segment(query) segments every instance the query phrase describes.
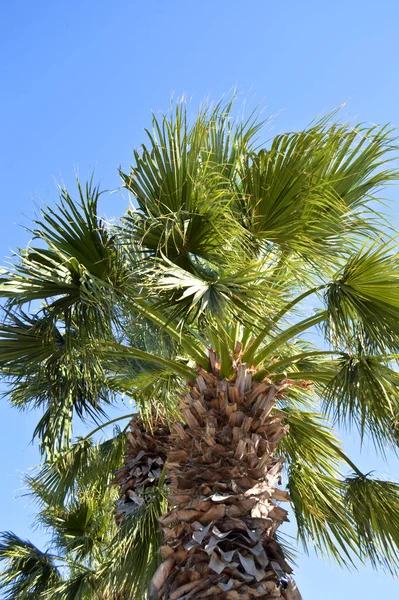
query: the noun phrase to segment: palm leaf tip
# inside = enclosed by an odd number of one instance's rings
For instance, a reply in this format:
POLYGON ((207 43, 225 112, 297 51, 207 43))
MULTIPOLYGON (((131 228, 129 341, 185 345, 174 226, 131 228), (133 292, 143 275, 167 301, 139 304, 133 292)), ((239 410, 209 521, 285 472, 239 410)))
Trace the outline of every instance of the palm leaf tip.
POLYGON ((389 242, 375 242, 363 248, 351 256, 335 279, 327 288, 325 298, 328 314, 326 322, 326 334, 335 345, 352 348, 356 341, 360 340, 364 347, 371 352, 385 353, 397 351, 399 344, 399 329, 397 315, 399 307, 399 255, 395 246, 389 242))
POLYGON ((396 576, 399 571, 399 483, 377 479, 367 475, 361 476, 357 474, 345 479, 345 498, 354 521, 359 546, 364 559, 369 559, 374 568, 381 567, 396 576))
POLYGON ((335 422, 347 425, 355 424, 360 434, 362 441, 366 433, 370 435, 378 448, 383 451, 387 443, 394 449, 397 444, 395 424, 399 410, 398 398, 399 384, 399 377, 397 372, 392 368, 395 363, 395 357, 391 355, 375 355, 368 353, 358 344, 355 352, 347 353, 342 353, 335 363, 336 371, 322 392, 323 406, 325 412, 333 418, 335 422))
MULTIPOLYGON (((143 504, 136 510, 125 516, 111 544, 108 560, 105 564, 101 573, 105 576, 105 584, 110 593, 123 590, 127 597, 146 597, 151 580, 160 562, 160 550, 162 539, 158 520, 165 512, 167 504, 167 489, 161 483, 151 489, 142 496, 143 504)), ((119 510, 124 510, 123 502, 119 501, 119 510)))
POLYGON ((5 594, 4 598, 8 600, 27 600, 42 597, 61 579, 60 573, 51 555, 40 550, 27 540, 23 540, 11 532, 2 532, 0 539, 0 560, 6 565, 0 576, 0 584, 5 594))
POLYGON ((389 129, 384 127, 362 127, 354 128, 336 122, 336 113, 332 113, 302 132, 290 133, 276 136, 269 149, 263 149, 257 154, 245 157, 242 170, 242 183, 245 190, 248 226, 261 238, 271 241, 309 261, 323 260, 327 266, 333 256, 337 259, 345 250, 345 244, 352 243, 351 236, 369 237, 378 233, 369 216, 364 217, 364 211, 374 194, 383 186, 397 178, 397 171, 389 167, 392 156, 390 152, 397 149, 397 143, 389 129))
POLYGON ((281 451, 288 459, 288 487, 298 526, 298 536, 306 550, 312 545, 318 554, 330 556, 341 565, 348 567, 353 566, 357 550, 352 521, 343 498, 343 486, 340 473, 342 462, 346 460, 340 444, 329 427, 324 424, 321 415, 288 407, 283 409, 286 414, 285 420, 289 427, 288 433, 280 444, 281 451))

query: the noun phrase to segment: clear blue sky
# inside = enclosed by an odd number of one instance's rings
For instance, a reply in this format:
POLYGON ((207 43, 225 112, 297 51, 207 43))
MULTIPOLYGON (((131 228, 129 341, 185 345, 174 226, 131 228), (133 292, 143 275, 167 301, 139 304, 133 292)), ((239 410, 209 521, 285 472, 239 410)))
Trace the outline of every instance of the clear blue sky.
MULTIPOLYGON (((150 123, 150 110, 168 110, 171 94, 192 96, 194 108, 205 95, 215 100, 236 85, 252 103, 261 102, 269 113, 279 113, 274 122, 274 132, 303 127, 314 117, 348 100, 345 115, 369 122, 399 124, 398 40, 399 36, 399 3, 393 0, 337 0, 333 2, 288 0, 281 2, 262 0, 143 1, 67 0, 49 1, 14 0, 0 2, 0 197, 1 207, 0 262, 18 245, 25 245, 29 239, 22 227, 34 213, 34 204, 56 200, 55 179, 73 182, 76 167, 83 179, 93 170, 104 188, 111 190, 119 186, 117 166, 128 166, 133 150, 143 139, 142 129, 150 123)), ((45 540, 40 532, 28 530, 34 511, 25 498, 18 499, 19 475, 37 462, 37 451, 28 444, 36 418, 9 410, 5 398, 0 403, 0 530, 10 529, 40 545, 45 540)), ((357 597, 367 600, 398 597, 399 583, 366 567, 351 575, 312 557, 300 559, 297 580, 305 600, 328 600, 357 597)), ((390 456, 387 464, 377 460, 371 450, 359 457, 356 438, 348 435, 344 437, 347 449, 366 470, 377 468, 399 479, 399 461, 390 456)), ((122 195, 117 193, 103 197, 102 209, 107 216, 120 215, 126 203, 122 195)), ((390 190, 391 198, 399 202, 399 190, 390 190)), ((399 204, 392 208, 397 217, 399 204)))

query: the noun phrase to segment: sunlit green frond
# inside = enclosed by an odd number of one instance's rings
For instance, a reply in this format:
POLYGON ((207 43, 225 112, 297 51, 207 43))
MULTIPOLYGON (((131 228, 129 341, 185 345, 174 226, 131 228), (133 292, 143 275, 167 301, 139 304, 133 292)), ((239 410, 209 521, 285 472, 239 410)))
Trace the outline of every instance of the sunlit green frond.
POLYGON ((280 445, 281 451, 286 454, 290 462, 294 462, 304 460, 309 463, 311 463, 320 470, 323 470, 332 474, 337 470, 342 460, 342 452, 341 445, 331 428, 325 422, 320 414, 313 412, 302 410, 290 406, 290 397, 284 402, 288 405, 281 408, 285 415, 284 420, 289 427, 287 434, 283 439, 280 445))
POLYGON ((0 281, 0 295, 4 298, 8 298, 11 306, 15 305, 22 306, 32 301, 49 299, 49 303, 53 310, 58 312, 67 310, 80 300, 80 278, 85 275, 76 260, 69 258, 63 254, 39 249, 35 250, 28 249, 20 252, 17 263, 14 268, 6 271, 0 281))
POLYGON ((60 188, 60 200, 55 210, 49 207, 42 211, 41 219, 35 221, 36 227, 33 232, 36 238, 43 240, 48 246, 56 252, 60 251, 77 260, 79 264, 84 265, 88 272, 102 280, 108 281, 115 285, 121 282, 126 274, 125 266, 115 243, 115 237, 98 215, 98 201, 101 194, 97 185, 93 186, 92 180, 86 183, 84 189, 78 179, 77 184, 79 199, 76 203, 65 188, 60 188))
MULTIPOLYGON (((135 152, 135 164, 131 168, 131 175, 123 175, 126 185, 134 194, 141 210, 145 212, 149 205, 158 209, 158 215, 166 209, 175 211, 182 207, 191 210, 201 206, 203 199, 196 184, 201 181, 201 177, 207 174, 222 175, 226 188, 243 156, 253 148, 255 137, 262 124, 253 113, 246 121, 235 118, 232 114, 233 102, 229 101, 225 103, 221 102, 214 107, 203 105, 192 124, 189 123, 186 104, 181 101, 169 115, 153 116, 152 132, 147 131, 148 145, 141 145, 141 153, 135 152)), ((201 193, 206 194, 205 188, 201 193)))
POLYGON ((13 404, 21 408, 39 407, 43 414, 35 430, 41 441, 43 449, 50 454, 68 444, 72 434, 73 417, 97 419, 104 414, 104 406, 113 399, 107 386, 103 366, 88 345, 90 340, 108 339, 114 335, 113 327, 118 309, 113 291, 124 281, 126 269, 114 239, 97 215, 98 189, 87 183, 84 191, 78 182, 79 202, 75 203, 66 190, 60 189, 61 201, 56 208, 43 211, 41 220, 36 221, 35 237, 40 239, 41 247, 22 250, 15 265, 5 274, 0 285, 0 295, 9 299, 0 330, 0 358, 3 373, 10 384, 10 398, 13 404), (31 302, 29 316, 22 312, 22 307, 31 302), (36 306, 39 299, 43 301, 42 308, 36 306))
POLYGON ((68 444, 71 438, 73 417, 92 419, 96 421, 105 414, 105 407, 113 401, 113 394, 108 385, 104 365, 95 353, 93 344, 80 333, 78 316, 72 311, 66 320, 55 318, 51 311, 43 311, 38 314, 28 315, 20 310, 6 310, 0 325, 0 365, 2 374, 8 385, 7 395, 12 404, 22 410, 34 408, 43 412, 34 431, 34 437, 38 436, 43 449, 50 455, 68 444))
POLYGON ((128 597, 143 598, 148 589, 151 578, 160 561, 159 549, 162 542, 162 538, 159 528, 158 520, 164 513, 166 509, 167 493, 161 482, 161 486, 153 488, 144 494, 144 503, 139 510, 124 519, 119 530, 109 546, 109 557, 102 570, 101 574, 106 583, 106 588, 110 594, 125 593, 128 597))
POLYGON ((202 320, 206 317, 208 320, 225 318, 228 314, 243 321, 256 318, 266 314, 273 314, 279 304, 281 292, 278 285, 273 277, 273 270, 266 260, 262 261, 240 261, 236 260, 234 266, 225 269, 220 268, 216 271, 209 267, 197 265, 194 272, 189 272, 175 265, 165 257, 153 263, 153 268, 143 276, 143 281, 147 277, 146 287, 156 295, 156 305, 161 311, 169 313, 174 320, 193 322, 197 319, 202 320))
POLYGON ((60 204, 54 209, 48 208, 42 212, 41 220, 35 221, 36 228, 33 232, 35 238, 40 240, 40 246, 28 248, 19 252, 12 266, 4 272, 0 284, 0 295, 9 299, 9 304, 21 306, 36 300, 42 300, 57 319, 60 315, 65 321, 65 315, 73 309, 79 316, 79 326, 87 325, 85 333, 101 332, 105 333, 115 315, 115 301, 114 292, 122 287, 127 277, 126 264, 113 236, 96 214, 99 190, 88 183, 84 192, 78 181, 79 201, 74 202, 65 188, 60 190, 60 204))
POLYGON ((176 375, 165 367, 157 364, 133 359, 129 360, 125 358, 119 361, 117 368, 115 364, 115 373, 108 376, 109 384, 111 388, 135 398, 148 390, 151 390, 172 378, 177 386, 176 375))
POLYGON ((147 132, 150 144, 141 146, 141 151, 134 154, 135 162, 129 175, 121 173, 125 186, 132 192, 139 207, 139 212, 131 211, 128 215, 125 224, 127 232, 148 251, 157 254, 162 251, 173 262, 190 270, 191 259, 197 257, 219 263, 224 263, 227 257, 234 256, 245 241, 245 231, 231 210, 230 205, 236 192, 232 183, 236 168, 244 152, 248 150, 258 128, 256 122, 249 120, 245 123, 233 123, 230 116, 231 104, 225 105, 219 104, 213 111, 205 108, 197 117, 193 124, 189 126, 185 104, 179 104, 171 116, 153 117, 153 132, 147 132))
POLYGON ((82 567, 77 567, 68 579, 62 581, 49 592, 48 596, 48 600, 58 600, 62 598, 64 600, 91 600, 100 596, 102 589, 102 583, 99 579, 97 573, 93 570, 82 567))
POLYGON ((77 481, 76 476, 80 469, 89 463, 89 459, 92 448, 92 442, 88 439, 84 439, 78 441, 70 446, 61 453, 53 460, 44 462, 34 476, 27 476, 26 481, 28 486, 33 492, 37 499, 48 504, 62 504, 65 498, 76 486, 77 481))
POLYGON ((356 474, 347 478, 345 482, 345 501, 354 520, 358 544, 364 557, 370 560, 373 567, 382 567, 393 574, 397 574, 399 569, 399 483, 373 478, 369 475, 363 476, 356 474))
POLYGON ((61 579, 60 573, 51 555, 41 551, 30 542, 22 539, 10 532, 2 532, 0 540, 0 561, 5 565, 0 575, 0 584, 5 600, 21 600, 44 599, 46 592, 54 587, 61 579))
POLYGON ((334 344, 354 348, 359 340, 366 349, 381 352, 396 352, 398 347, 399 333, 399 322, 397 317, 399 306, 399 254, 392 244, 376 243, 351 256, 333 283, 329 285, 325 294, 325 300, 328 312, 327 333, 334 344))
POLYGON ((202 207, 202 212, 189 212, 181 209, 176 212, 168 212, 159 216, 151 215, 143 215, 139 212, 130 209, 122 220, 123 228, 120 233, 122 240, 126 240, 125 244, 136 244, 138 253, 145 257, 153 258, 164 255, 174 263, 192 272, 202 259, 216 265, 225 265, 242 253, 249 244, 246 232, 230 211, 226 202, 215 202, 215 197, 210 196, 214 202, 207 206, 202 207), (223 243, 223 253, 221 249, 223 243))
POLYGON ((202 162, 223 173, 228 180, 233 180, 245 154, 254 150, 258 142, 257 136, 265 122, 258 118, 256 109, 246 118, 238 119, 232 115, 236 96, 233 92, 231 99, 226 102, 222 100, 213 107, 204 104, 202 108, 202 114, 208 115, 207 128, 207 135, 205 139, 202 154, 202 162))
POLYGON ((38 408, 44 411, 35 429, 34 435, 39 437, 43 449, 50 455, 69 444, 72 434, 72 422, 74 415, 81 419, 90 418, 96 421, 105 415, 105 407, 112 402, 113 396, 107 383, 104 367, 89 346, 80 346, 77 340, 71 343, 67 338, 61 351, 57 346, 52 355, 35 366, 30 355, 25 357, 23 361, 16 360, 7 364, 3 371, 9 384, 8 396, 12 404, 21 409, 38 408))
POLYGON ((7 367, 11 367, 11 373, 15 372, 15 367, 17 367, 17 371, 22 372, 27 366, 38 365, 55 354, 60 354, 64 341, 62 334, 52 322, 48 319, 28 315, 21 311, 14 312, 8 310, 0 324, 0 365, 7 373, 7 367))
MULTIPOLYGON (((207 343, 195 328, 191 329, 187 324, 178 325, 170 319, 170 316, 159 311, 152 303, 146 300, 129 298, 127 304, 127 309, 138 313, 139 316, 159 328, 157 337, 152 336, 149 348, 150 351, 156 349, 157 353, 162 352, 162 337, 165 336, 174 342, 173 356, 177 355, 177 349, 180 348, 197 363, 207 368, 209 361, 207 354, 207 343)), ((140 330, 139 339, 145 342, 144 345, 134 344, 143 350, 147 348, 148 337, 141 337, 142 329, 142 320, 138 324, 138 329, 136 329, 137 322, 135 318, 134 321, 128 321, 127 338, 137 340, 138 331, 140 330)))
POLYGON ((371 212, 365 217, 363 209, 368 205, 373 196, 383 186, 397 178, 397 172, 389 167, 390 153, 396 147, 392 132, 386 128, 360 126, 354 128, 336 123, 336 113, 333 113, 303 132, 283 134, 274 138, 269 149, 262 149, 258 154, 246 156, 242 172, 243 198, 242 202, 248 227, 258 239, 277 244, 288 252, 296 252, 308 261, 317 264, 330 263, 346 250, 352 234, 369 236, 374 233, 371 212))
POLYGON ((298 526, 298 535, 305 548, 313 545, 316 551, 322 555, 325 554, 335 559, 338 563, 348 565, 352 564, 356 552, 357 542, 351 517, 343 497, 343 484, 341 480, 340 469, 342 462, 346 458, 337 439, 330 428, 324 424, 320 415, 287 407, 282 410, 286 413, 285 422, 289 425, 289 429, 280 446, 281 452, 288 458, 288 487, 293 505, 298 526))
POLYGON ((336 374, 324 389, 323 398, 323 405, 325 410, 334 420, 342 425, 354 423, 358 429, 362 439, 365 434, 370 434, 382 450, 385 443, 397 445, 394 436, 394 424, 399 413, 399 374, 389 365, 395 358, 388 356, 374 356, 366 354, 359 345, 358 353, 343 355, 336 360, 336 374))
POLYGON ((104 493, 113 478, 114 471, 122 465, 126 444, 126 434, 116 427, 114 437, 97 444, 93 444, 92 440, 88 437, 77 441, 58 455, 53 462, 45 462, 34 476, 30 476, 26 479, 29 488, 33 491, 35 497, 48 505, 62 505, 68 497, 77 493, 79 489, 87 491, 93 488, 104 493))
POLYGON ((108 490, 97 490, 92 487, 84 491, 80 490, 78 496, 63 506, 50 506, 40 512, 39 518, 40 524, 46 527, 52 534, 52 543, 54 547, 81 562, 87 561, 100 560, 111 535, 116 528, 113 512, 114 504, 117 493, 116 489, 108 490))
POLYGON ((150 363, 154 363, 163 367, 176 375, 183 378, 187 381, 191 381, 195 376, 195 370, 186 365, 188 363, 177 359, 173 360, 129 346, 115 343, 103 344, 103 350, 104 356, 107 360, 111 371, 118 364, 120 359, 136 359, 150 363))
POLYGON ((290 467, 288 487, 291 499, 294 507, 298 528, 298 535, 306 550, 311 544, 319 555, 326 555, 335 560, 338 564, 348 566, 353 565, 357 552, 357 541, 352 520, 343 496, 343 484, 338 478, 338 472, 331 475, 322 471, 315 470, 312 464, 299 461, 290 467))
POLYGON ((163 415, 168 419, 173 418, 178 418, 180 414, 178 409, 179 391, 182 392, 186 385, 185 381, 170 370, 160 365, 149 363, 143 361, 122 359, 109 377, 110 388, 130 398, 144 421, 150 422, 154 414, 163 415))
POLYGON ((80 487, 87 490, 94 487, 100 490, 106 490, 113 479, 115 470, 119 469, 122 464, 126 449, 126 428, 134 414, 123 416, 125 425, 123 429, 117 426, 114 427, 113 436, 100 442, 93 444, 92 451, 87 462, 81 462, 80 465, 76 462, 72 463, 75 470, 75 477, 80 487))
POLYGON ((124 182, 127 188, 133 192, 141 210, 145 212, 151 207, 154 217, 168 211, 173 212, 183 207, 189 210, 193 208, 196 199, 193 187, 193 181, 198 169, 198 157, 206 131, 206 127, 203 118, 199 118, 192 129, 188 126, 184 103, 176 106, 174 113, 170 118, 162 115, 159 119, 153 115, 152 132, 147 131, 148 141, 148 148, 144 143, 141 147, 141 153, 134 151, 135 164, 131 169, 131 175, 123 175, 124 182))
POLYGON ((314 314, 275 333, 271 336, 269 335, 265 340, 265 335, 261 333, 247 348, 243 355, 244 361, 252 362, 256 365, 262 365, 266 360, 270 361, 275 355, 286 343, 295 339, 305 332, 325 321, 328 312, 319 310, 314 314))

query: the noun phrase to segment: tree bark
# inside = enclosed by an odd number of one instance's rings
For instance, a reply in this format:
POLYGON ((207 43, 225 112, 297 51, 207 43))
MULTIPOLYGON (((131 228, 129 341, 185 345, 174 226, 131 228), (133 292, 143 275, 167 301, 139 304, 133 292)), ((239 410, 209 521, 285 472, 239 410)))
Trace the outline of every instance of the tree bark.
POLYGON ((152 430, 148 430, 140 418, 136 417, 132 420, 127 438, 127 448, 125 465, 115 473, 113 484, 120 486, 120 498, 117 503, 115 514, 117 523, 121 522, 125 516, 134 514, 145 502, 144 495, 153 487, 158 485, 162 472, 165 467, 169 445, 170 431, 168 424, 161 420, 154 419, 152 430))
MULTIPOLYGON (((287 520, 287 511, 280 506, 280 502, 290 502, 288 493, 278 488, 284 459, 275 455, 276 447, 288 428, 281 423, 284 416, 275 409, 276 400, 282 396, 285 388, 299 383, 287 380, 276 383, 252 381, 252 373, 243 365, 238 365, 235 375, 229 382, 201 369, 191 389, 182 400, 181 408, 184 423, 174 423, 168 432, 163 429, 161 436, 156 432, 146 440, 145 433, 136 430, 130 441, 131 456, 140 447, 133 460, 133 466, 160 455, 168 470, 170 512, 159 520, 165 543, 160 549, 163 561, 154 576, 150 587, 150 597, 162 600, 195 600, 203 598, 226 600, 284 598, 288 600, 302 600, 290 575, 292 571, 276 538, 276 532, 281 523, 287 520), (149 451, 148 456, 142 452, 144 439, 149 451)), ((130 470, 130 487, 137 481, 130 470)))

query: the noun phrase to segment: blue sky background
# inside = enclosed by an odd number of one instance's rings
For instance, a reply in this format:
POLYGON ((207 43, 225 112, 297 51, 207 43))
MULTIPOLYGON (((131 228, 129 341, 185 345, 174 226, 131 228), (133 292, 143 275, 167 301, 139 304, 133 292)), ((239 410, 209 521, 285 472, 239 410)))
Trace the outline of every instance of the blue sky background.
MULTIPOLYGON (((25 246, 29 238, 23 227, 35 213, 35 205, 55 202, 57 195, 54 180, 63 180, 72 188, 76 169, 84 180, 93 171, 104 189, 117 191, 103 196, 101 209, 108 217, 122 214, 127 199, 119 192, 118 165, 128 166, 134 149, 144 140, 143 128, 150 125, 150 111, 168 110, 172 94, 191 97, 193 110, 205 96, 217 100, 236 85, 250 106, 260 102, 266 108, 265 113, 277 115, 269 129, 270 134, 303 127, 316 116, 348 101, 342 114, 356 120, 399 125, 399 88, 398 77, 399 3, 393 0, 338 0, 331 2, 287 0, 281 3, 258 0, 152 1, 51 0, 0 2, 0 264, 17 245, 25 246)), ((38 415, 21 414, 9 408, 4 398, 0 403, 0 530, 10 529, 40 545, 46 542, 42 532, 29 530, 35 508, 24 498, 19 498, 20 474, 39 461, 36 449, 28 443, 38 415)), ((297 580, 305 600, 390 597, 398 597, 399 583, 366 567, 350 574, 312 556, 300 559, 297 580)), ((345 447, 364 470, 376 469, 399 479, 399 460, 389 455, 387 463, 377 459, 370 447, 359 457, 357 436, 344 434, 345 447)), ((391 189, 392 216, 397 222, 399 190, 391 189)))

